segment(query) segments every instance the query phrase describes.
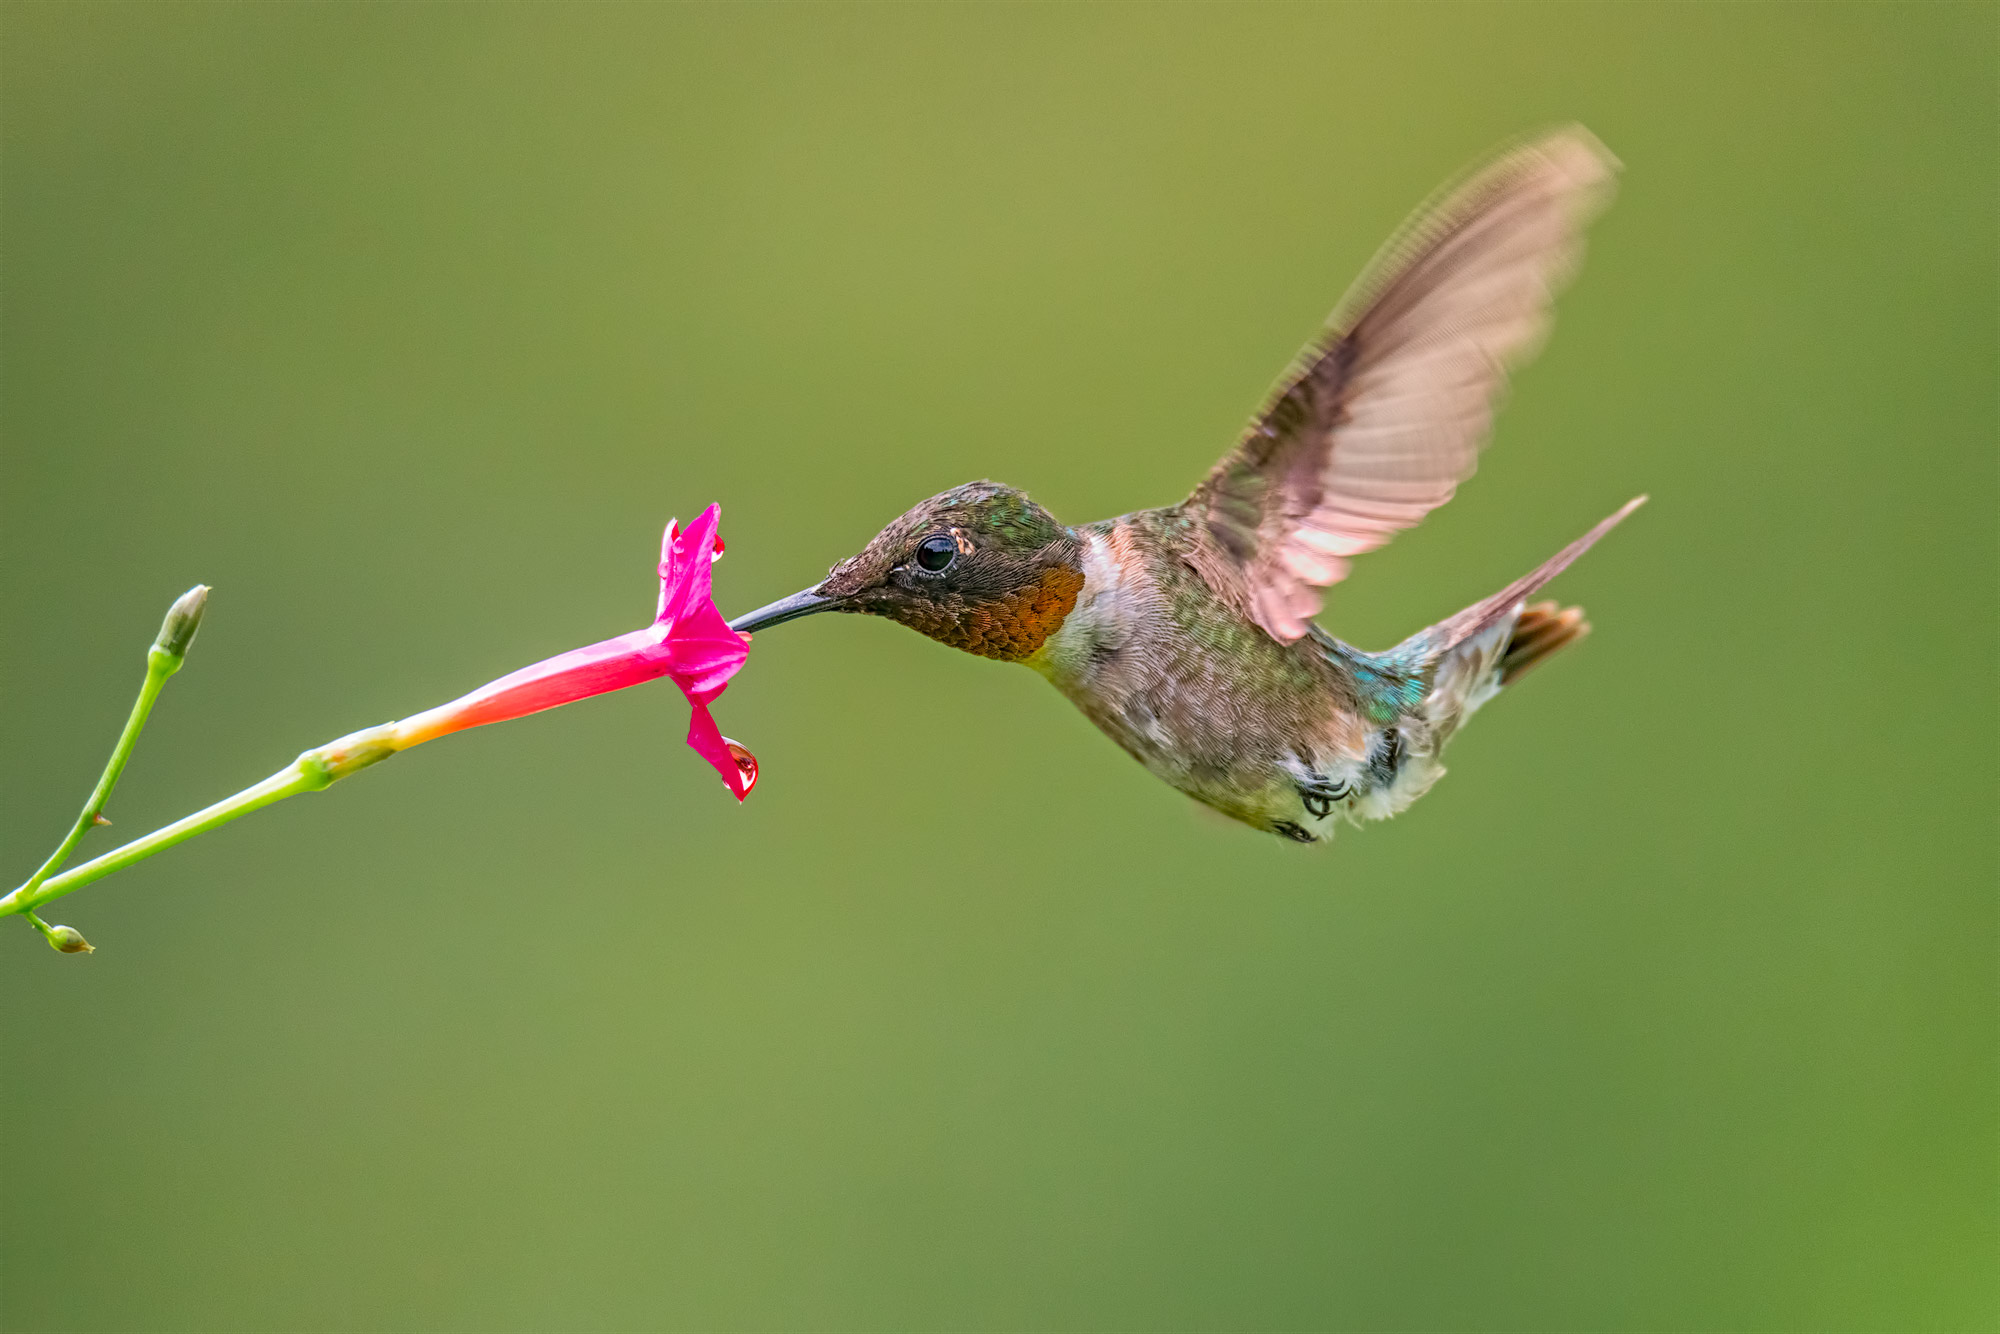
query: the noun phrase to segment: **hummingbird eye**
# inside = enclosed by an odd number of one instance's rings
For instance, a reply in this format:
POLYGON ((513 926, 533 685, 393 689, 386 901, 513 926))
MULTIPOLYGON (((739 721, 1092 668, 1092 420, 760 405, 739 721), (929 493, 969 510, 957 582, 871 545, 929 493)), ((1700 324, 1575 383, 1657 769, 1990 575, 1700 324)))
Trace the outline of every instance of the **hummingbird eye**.
POLYGON ((929 537, 919 544, 916 551, 916 562, 922 570, 932 573, 941 573, 953 563, 957 554, 957 543, 949 536, 940 534, 929 537))

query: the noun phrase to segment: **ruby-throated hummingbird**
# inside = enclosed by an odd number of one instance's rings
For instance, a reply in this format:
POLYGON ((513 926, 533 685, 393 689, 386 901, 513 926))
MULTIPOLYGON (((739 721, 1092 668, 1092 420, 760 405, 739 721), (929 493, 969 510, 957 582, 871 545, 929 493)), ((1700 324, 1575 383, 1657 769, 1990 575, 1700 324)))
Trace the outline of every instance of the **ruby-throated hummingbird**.
POLYGON ((966 652, 1034 667, 1155 776, 1235 819, 1307 844, 1330 836, 1336 818, 1383 818, 1401 811, 1444 773, 1437 756, 1461 722, 1505 685, 1588 630, 1580 609, 1526 601, 1639 504, 1635 499, 1525 577, 1383 653, 1359 651, 1313 624, 1323 589, 1343 579, 1352 556, 1375 549, 1449 499, 1473 469, 1509 368, 1531 354, 1548 327, 1552 297, 1577 265, 1583 227, 1609 201, 1617 162, 1586 130, 1571 126, 1495 155, 1418 210, 1382 251, 1284 376, 1236 446, 1183 503, 1077 527, 1065 526, 1021 491, 985 481, 959 486, 913 507, 815 586, 730 622, 745 633, 825 610, 883 615, 966 652))

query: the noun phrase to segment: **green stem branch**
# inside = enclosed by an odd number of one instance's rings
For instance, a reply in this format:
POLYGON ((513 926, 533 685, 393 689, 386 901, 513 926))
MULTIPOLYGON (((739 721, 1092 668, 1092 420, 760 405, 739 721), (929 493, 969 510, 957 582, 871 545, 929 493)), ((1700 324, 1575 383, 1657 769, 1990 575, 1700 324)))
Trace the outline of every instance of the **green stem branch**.
POLYGON ((61 866, 92 827, 96 826, 131 754, 152 708, 166 681, 181 665, 183 658, 155 647, 149 651, 147 673, 140 692, 112 754, 95 788, 65 839, 21 889, 31 893, 61 866))
POLYGON ((0 900, 0 916, 31 913, 38 907, 178 843, 297 793, 323 789, 338 779, 394 754, 393 723, 366 729, 304 753, 290 765, 249 788, 61 874, 28 882, 0 900))
POLYGON ((177 599, 168 611, 147 657, 147 673, 138 697, 101 777, 66 838, 10 900, 31 893, 59 869, 90 829, 106 822, 101 815, 137 742, 149 714, 167 679, 177 672, 198 629, 210 589, 206 585, 197 585, 177 599))

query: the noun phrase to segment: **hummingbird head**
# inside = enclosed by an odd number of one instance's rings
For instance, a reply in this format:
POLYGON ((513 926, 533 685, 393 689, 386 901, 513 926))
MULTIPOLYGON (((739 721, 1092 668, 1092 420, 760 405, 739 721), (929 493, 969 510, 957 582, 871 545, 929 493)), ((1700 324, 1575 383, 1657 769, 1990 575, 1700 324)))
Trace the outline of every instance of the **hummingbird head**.
POLYGON ((819 585, 729 622, 733 630, 748 632, 821 611, 859 612, 893 619, 951 647, 1002 661, 1020 661, 1034 654, 1067 617, 1085 580, 1080 568, 1081 541, 1022 491, 980 480, 928 498, 886 526, 860 552, 836 564, 819 585))

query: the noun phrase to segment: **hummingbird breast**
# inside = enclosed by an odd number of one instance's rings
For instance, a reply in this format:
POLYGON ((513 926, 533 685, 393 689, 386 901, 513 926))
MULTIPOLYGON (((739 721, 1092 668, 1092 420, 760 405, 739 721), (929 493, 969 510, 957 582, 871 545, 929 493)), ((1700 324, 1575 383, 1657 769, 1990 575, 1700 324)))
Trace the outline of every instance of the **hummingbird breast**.
POLYGON ((1183 557, 1189 519, 1172 509, 1145 511, 1081 528, 1083 586, 1066 620, 1029 661, 1121 747, 1170 785, 1238 820, 1309 843, 1326 836, 1349 799, 1366 792, 1396 744, 1394 731, 1369 722, 1353 679, 1311 637, 1284 646, 1219 598, 1183 557))

